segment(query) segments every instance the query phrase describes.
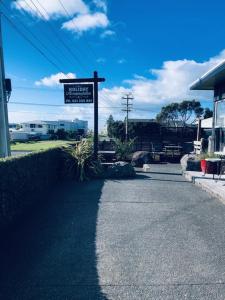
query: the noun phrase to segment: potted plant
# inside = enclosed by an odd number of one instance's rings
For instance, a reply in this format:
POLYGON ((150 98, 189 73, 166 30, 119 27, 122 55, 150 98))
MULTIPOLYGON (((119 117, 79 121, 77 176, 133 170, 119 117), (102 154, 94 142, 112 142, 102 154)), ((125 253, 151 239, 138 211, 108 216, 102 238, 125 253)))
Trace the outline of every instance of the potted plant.
POLYGON ((201 170, 204 174, 208 173, 206 174, 211 174, 215 172, 215 167, 211 164, 207 163, 207 158, 218 158, 212 153, 204 152, 206 153, 203 153, 199 155, 200 161, 201 170))

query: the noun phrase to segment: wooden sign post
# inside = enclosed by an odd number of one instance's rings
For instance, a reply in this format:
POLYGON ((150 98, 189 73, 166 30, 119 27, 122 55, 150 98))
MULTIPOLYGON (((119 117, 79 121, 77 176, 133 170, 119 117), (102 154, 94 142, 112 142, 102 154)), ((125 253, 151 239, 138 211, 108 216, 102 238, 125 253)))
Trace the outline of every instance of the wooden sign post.
POLYGON ((105 80, 105 78, 100 78, 99 79, 98 74, 95 70, 93 78, 86 78, 80 79, 82 78, 74 79, 60 79, 60 83, 64 83, 64 96, 65 104, 75 104, 93 103, 94 101, 94 156, 97 160, 98 154, 98 83, 106 81, 105 80), (92 88, 90 84, 85 84, 87 83, 92 83, 92 88))

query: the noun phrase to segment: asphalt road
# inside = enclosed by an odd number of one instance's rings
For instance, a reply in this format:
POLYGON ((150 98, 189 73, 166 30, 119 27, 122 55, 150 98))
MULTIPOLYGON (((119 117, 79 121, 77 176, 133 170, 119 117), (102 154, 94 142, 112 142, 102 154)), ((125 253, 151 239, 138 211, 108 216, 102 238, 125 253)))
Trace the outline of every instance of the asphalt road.
POLYGON ((83 184, 68 185, 48 196, 29 218, 24 218, 23 224, 17 225, 1 239, 0 256, 0 299, 91 299, 124 299, 160 299, 164 300, 171 299, 181 300, 185 299, 208 300, 225 299, 225 206, 194 185, 184 180, 177 165, 154 165, 150 174, 139 174, 135 180, 124 180, 94 181, 83 184))

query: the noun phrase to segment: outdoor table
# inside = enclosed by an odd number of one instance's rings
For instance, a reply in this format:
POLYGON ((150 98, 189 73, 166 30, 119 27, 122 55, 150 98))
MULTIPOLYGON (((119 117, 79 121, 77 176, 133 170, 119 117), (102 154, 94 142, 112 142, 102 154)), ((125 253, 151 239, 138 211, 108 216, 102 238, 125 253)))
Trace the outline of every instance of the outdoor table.
POLYGON ((204 159, 206 160, 206 172, 210 169, 210 165, 212 169, 212 172, 208 173, 211 174, 209 173, 213 174, 213 178, 214 180, 214 176, 215 174, 219 175, 220 174, 219 169, 220 171, 221 159, 219 158, 208 158, 204 159))
POLYGON ((165 153, 166 155, 171 154, 172 154, 172 157, 176 157, 174 156, 178 154, 179 155, 180 155, 182 151, 183 147, 178 145, 166 145, 165 147, 164 145, 165 153))

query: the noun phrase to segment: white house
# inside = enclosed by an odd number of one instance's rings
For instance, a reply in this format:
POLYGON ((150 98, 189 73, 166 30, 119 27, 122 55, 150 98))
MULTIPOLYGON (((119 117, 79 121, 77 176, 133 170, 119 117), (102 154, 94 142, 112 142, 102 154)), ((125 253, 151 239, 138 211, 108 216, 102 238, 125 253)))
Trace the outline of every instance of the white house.
POLYGON ((55 132, 59 129, 63 129, 66 131, 76 131, 81 129, 85 131, 84 132, 86 135, 88 128, 88 121, 81 120, 77 119, 71 121, 69 120, 65 120, 49 121, 35 120, 37 121, 25 122, 21 123, 22 130, 26 132, 34 132, 42 134, 48 134, 50 130, 51 131, 55 132))
POLYGON ((209 152, 220 151, 225 152, 225 60, 204 74, 194 82, 191 84, 190 89, 193 90, 201 90, 212 91, 214 92, 213 107, 212 130, 211 142, 209 146, 209 152))

